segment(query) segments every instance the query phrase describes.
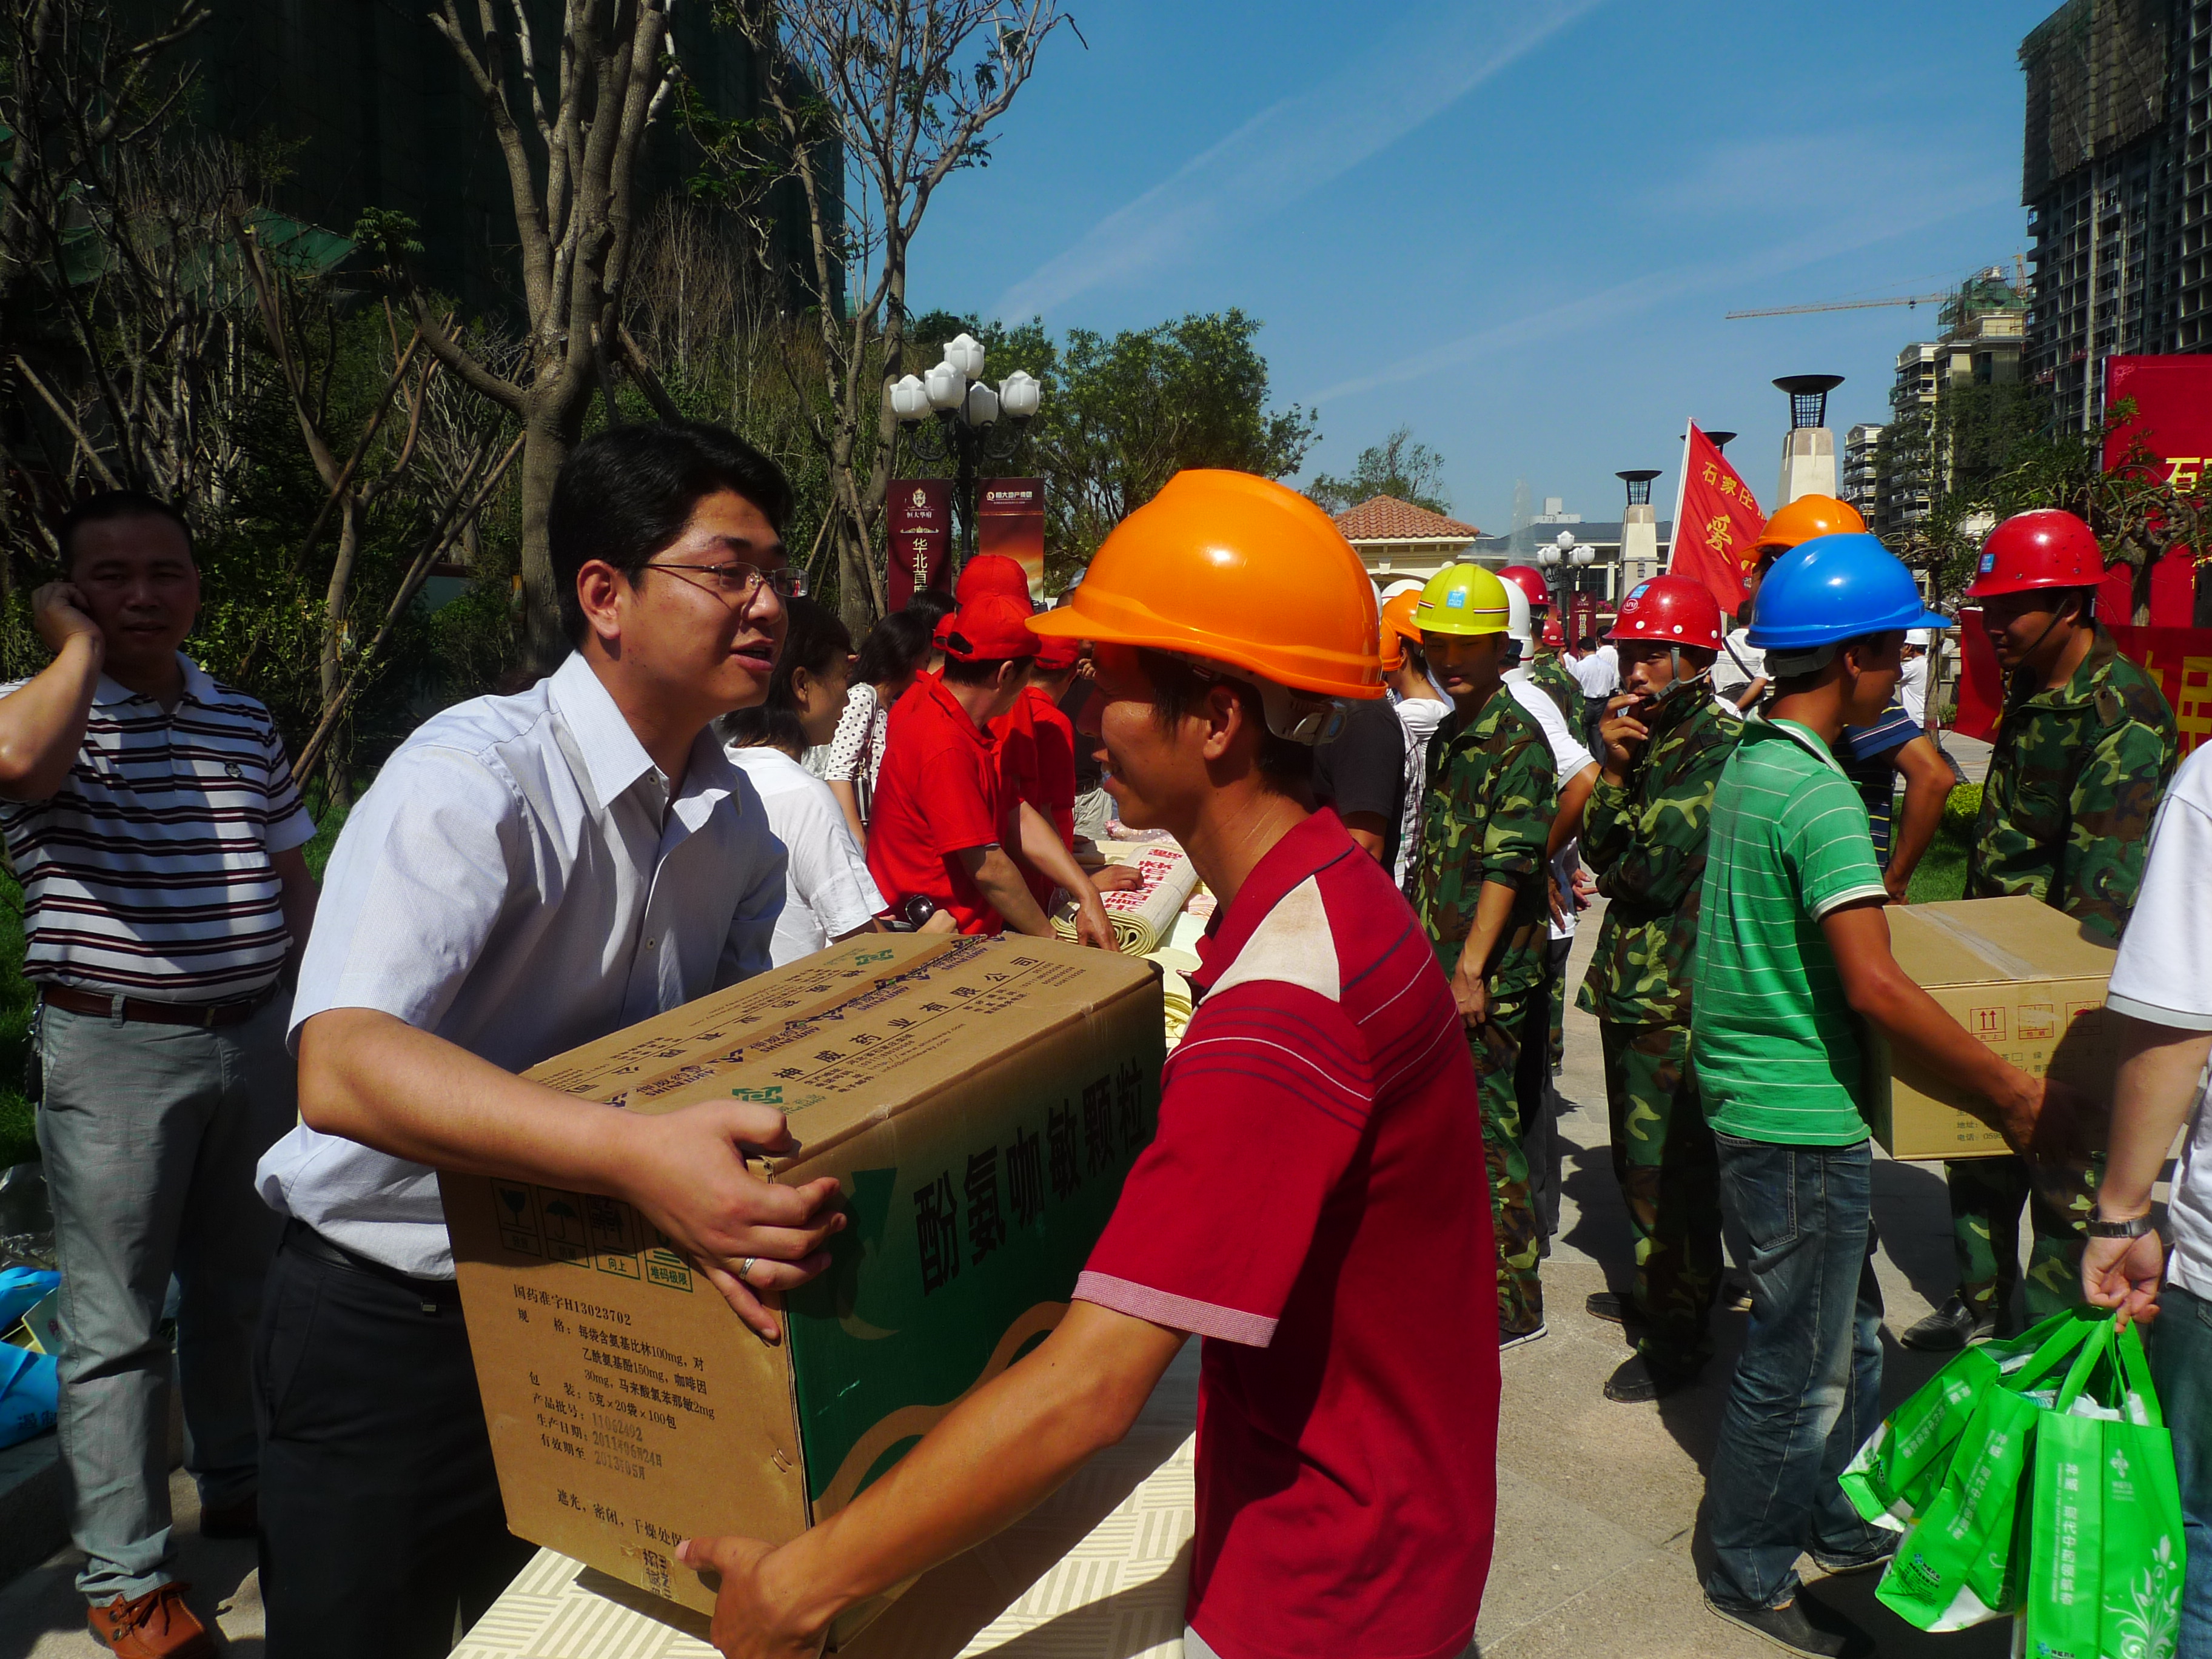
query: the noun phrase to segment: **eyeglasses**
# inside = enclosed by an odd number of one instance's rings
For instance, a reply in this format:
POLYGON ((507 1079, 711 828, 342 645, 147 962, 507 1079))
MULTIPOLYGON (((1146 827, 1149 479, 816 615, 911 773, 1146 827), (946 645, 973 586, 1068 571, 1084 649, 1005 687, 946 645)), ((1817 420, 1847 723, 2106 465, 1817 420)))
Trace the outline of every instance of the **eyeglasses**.
POLYGON ((681 573, 696 573, 710 580, 695 585, 703 586, 722 599, 742 603, 752 599, 763 584, 782 599, 804 596, 808 589, 805 570, 787 566, 765 569, 746 562, 736 562, 718 565, 647 563, 642 569, 681 573))

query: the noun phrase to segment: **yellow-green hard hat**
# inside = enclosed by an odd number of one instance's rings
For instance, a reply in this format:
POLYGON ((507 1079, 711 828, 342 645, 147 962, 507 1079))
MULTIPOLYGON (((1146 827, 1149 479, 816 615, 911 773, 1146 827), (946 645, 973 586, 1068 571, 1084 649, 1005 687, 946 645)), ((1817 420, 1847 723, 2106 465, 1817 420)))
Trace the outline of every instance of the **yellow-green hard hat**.
POLYGON ((1495 574, 1477 565, 1460 564, 1446 567, 1425 585, 1412 622, 1422 632, 1458 635, 1476 635, 1507 632, 1510 602, 1504 585, 1495 574))

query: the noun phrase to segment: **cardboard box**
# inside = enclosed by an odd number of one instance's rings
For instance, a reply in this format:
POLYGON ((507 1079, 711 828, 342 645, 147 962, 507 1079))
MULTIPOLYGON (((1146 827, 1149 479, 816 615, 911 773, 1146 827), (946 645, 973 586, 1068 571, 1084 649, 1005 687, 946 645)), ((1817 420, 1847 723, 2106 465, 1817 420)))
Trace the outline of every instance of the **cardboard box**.
POLYGON ((629 1205, 606 1198, 483 1177, 444 1175, 442 1194, 507 1514, 513 1531, 659 1596, 706 1612, 713 1593, 673 1557, 682 1537, 733 1534, 781 1542, 840 1508, 901 1457, 960 1397, 1003 1370, 1054 1328, 1156 1116, 1164 1041, 1158 975, 1143 961, 1034 939, 871 934, 544 1062, 527 1074, 567 1092, 648 1113, 731 1097, 781 1106, 801 1149, 757 1166, 780 1182, 838 1176, 852 1221, 833 1241, 831 1268, 787 1300, 783 1344, 763 1343, 629 1205))
MULTIPOLYGON (((1891 907, 1887 911, 1893 952, 1900 967, 1969 1031, 2031 1075, 2054 1075, 2101 1100, 2109 1100, 2116 1061, 2115 1018, 2102 1007, 2116 947, 2104 934, 2029 896, 1891 907)), ((1905 1160, 1990 1157, 2008 1151, 1998 1133, 1965 1109, 1968 1096, 1938 1079, 1916 1060, 1893 1057, 1885 1039, 1868 1032, 1864 1110, 1877 1140, 1895 1158, 1905 1160)))

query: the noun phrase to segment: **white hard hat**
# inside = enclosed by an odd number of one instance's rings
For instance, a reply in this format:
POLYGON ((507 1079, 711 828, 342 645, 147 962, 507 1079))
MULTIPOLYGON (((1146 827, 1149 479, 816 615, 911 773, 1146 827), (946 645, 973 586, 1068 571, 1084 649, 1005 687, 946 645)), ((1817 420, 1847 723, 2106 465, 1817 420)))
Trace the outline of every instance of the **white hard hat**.
POLYGON ((1532 612, 1528 595, 1514 582, 1503 582, 1502 586, 1507 597, 1508 609, 1507 635, 1521 645, 1524 659, 1533 653, 1532 612))
POLYGON ((1385 602, 1406 592, 1420 592, 1425 586, 1424 582, 1419 579, 1403 578, 1395 580, 1381 589, 1381 598, 1385 602))
POLYGON ((1905 641, 1906 645, 1925 648, 1932 645, 1932 630, 1924 628, 1911 629, 1906 632, 1905 641))

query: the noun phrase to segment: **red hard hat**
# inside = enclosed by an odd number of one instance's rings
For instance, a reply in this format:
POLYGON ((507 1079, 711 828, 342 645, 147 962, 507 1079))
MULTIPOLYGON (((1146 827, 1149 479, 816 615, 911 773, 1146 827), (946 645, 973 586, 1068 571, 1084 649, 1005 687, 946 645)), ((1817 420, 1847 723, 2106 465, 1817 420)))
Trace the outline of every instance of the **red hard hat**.
POLYGON ((2014 515, 1990 532, 1978 563, 1976 579, 1965 592, 1969 599, 2039 589, 2098 586, 2105 579, 2105 562, 2095 535, 2082 520, 2061 509, 2038 509, 2014 515))
POLYGON ((1532 608, 1551 605, 1553 599, 1546 578, 1538 568, 1524 565, 1514 565, 1503 568, 1497 574, 1501 580, 1520 588, 1528 599, 1532 608))
POLYGON ((1565 641, 1565 626, 1559 618, 1553 617, 1547 619, 1543 625, 1541 638, 1542 643, 1547 647, 1564 647, 1565 641))
POLYGON ((1639 583, 1624 600, 1607 640, 1616 644, 1637 641, 1650 641, 1718 652, 1723 647, 1722 617, 1717 599, 1702 583, 1685 576, 1661 575, 1639 583))

